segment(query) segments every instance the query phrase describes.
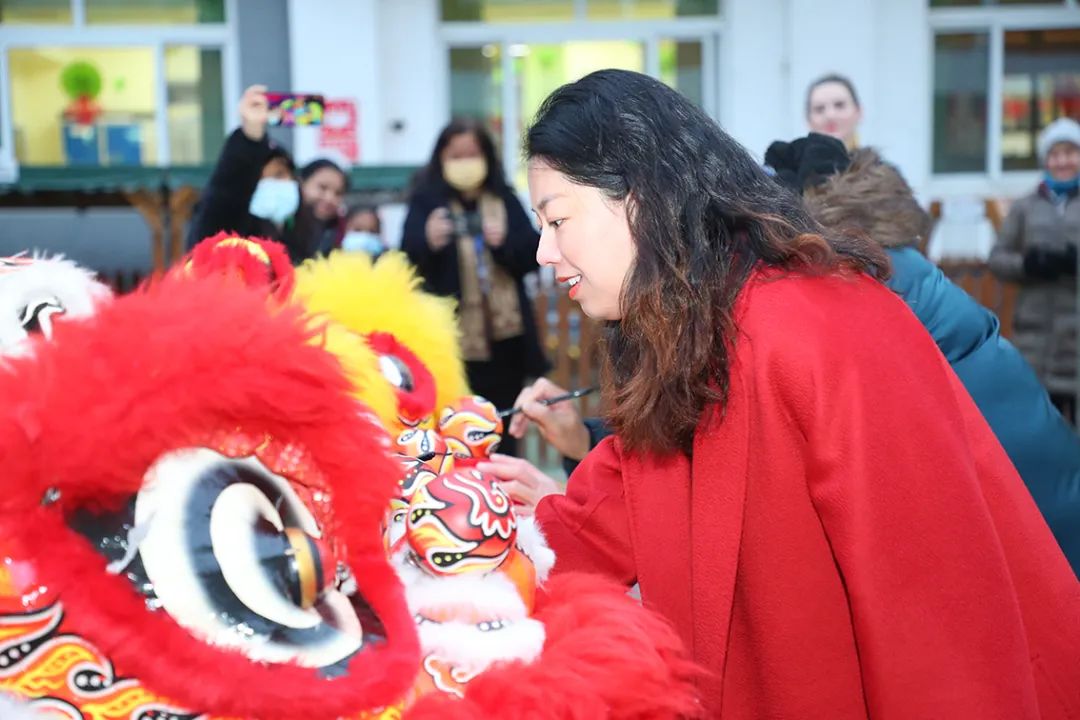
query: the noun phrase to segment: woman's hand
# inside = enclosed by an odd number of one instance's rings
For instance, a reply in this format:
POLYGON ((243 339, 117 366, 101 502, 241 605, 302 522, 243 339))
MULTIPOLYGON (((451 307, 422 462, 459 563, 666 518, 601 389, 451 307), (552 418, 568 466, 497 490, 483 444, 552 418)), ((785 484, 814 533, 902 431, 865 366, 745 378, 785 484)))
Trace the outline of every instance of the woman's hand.
POLYGON ((261 141, 265 135, 269 114, 269 106, 266 94, 266 87, 262 85, 254 85, 247 88, 243 94, 239 104, 239 113, 241 121, 241 129, 244 135, 249 139, 256 142, 261 141))
POLYGON ((516 504, 515 511, 524 515, 531 515, 542 498, 550 495, 563 493, 562 485, 524 459, 494 453, 488 461, 478 463, 477 470, 495 477, 502 488, 516 504))
POLYGON ((563 455, 574 460, 581 460, 590 450, 590 439, 588 430, 574 403, 570 401, 559 402, 549 406, 543 405, 538 401, 566 394, 566 390, 544 378, 540 378, 530 386, 523 389, 517 399, 514 406, 522 409, 511 420, 508 432, 512 437, 523 438, 530 422, 535 423, 544 439, 552 445, 563 455))
POLYGON ((438 207, 430 213, 425 224, 425 234, 428 245, 433 250, 440 250, 450 243, 453 233, 454 227, 448 211, 445 207, 438 207))

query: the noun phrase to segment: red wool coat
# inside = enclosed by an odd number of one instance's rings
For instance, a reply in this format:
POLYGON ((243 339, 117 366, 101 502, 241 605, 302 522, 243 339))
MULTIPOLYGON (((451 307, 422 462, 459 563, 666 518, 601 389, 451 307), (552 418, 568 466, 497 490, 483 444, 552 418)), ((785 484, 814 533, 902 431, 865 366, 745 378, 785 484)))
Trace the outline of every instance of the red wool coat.
POLYGON ((870 278, 778 276, 754 275, 735 307, 739 327, 725 417, 707 412, 695 436, 693 456, 645 457, 623 453, 617 438, 608 438, 587 457, 569 481, 566 495, 542 500, 536 514, 558 558, 555 571, 593 570, 640 586, 643 601, 670 619, 708 675, 701 687, 710 719, 974 719, 1080 718, 1080 586, 1003 450, 924 329, 896 295, 870 278))

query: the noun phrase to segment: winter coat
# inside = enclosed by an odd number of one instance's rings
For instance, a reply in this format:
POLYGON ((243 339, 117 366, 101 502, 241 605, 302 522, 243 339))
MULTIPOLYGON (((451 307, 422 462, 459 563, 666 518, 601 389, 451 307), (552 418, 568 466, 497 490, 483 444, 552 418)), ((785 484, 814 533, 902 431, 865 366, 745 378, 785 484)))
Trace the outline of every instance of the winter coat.
POLYGON ((535 515, 557 558, 554 572, 596 571, 640 588, 642 601, 669 618, 707 674, 700 679, 707 717, 728 720, 759 718, 948 718, 952 720, 1062 720, 1080 715, 1080 586, 1011 462, 926 331, 896 295, 869 277, 782 275, 775 271, 750 278, 733 310, 737 327, 725 408, 707 407, 695 434, 693 452, 662 455, 627 452, 617 436, 606 439, 582 461, 563 494, 543 498, 535 515))
POLYGON ((227 139, 217 163, 197 206, 188 231, 187 246, 189 250, 203 239, 224 231, 234 232, 242 236, 255 236, 284 243, 294 265, 316 254, 323 227, 314 217, 309 209, 302 204, 295 215, 280 228, 271 221, 252 215, 248 208, 264 167, 271 154, 270 140, 266 137, 259 141, 252 141, 238 128, 227 139))
POLYGON ((1078 576, 1080 572, 1080 439, 1053 405, 1029 364, 1009 341, 1001 337, 999 320, 949 279, 914 248, 889 248, 893 271, 887 285, 903 298, 936 342, 1008 454, 1078 576))
MULTIPOLYGON (((525 289, 524 280, 526 275, 539 269, 536 257, 538 236, 519 199, 510 187, 505 187, 498 193, 506 205, 507 233, 505 243, 497 248, 489 248, 494 261, 507 270, 516 283, 524 330, 524 365, 519 378, 541 376, 547 372, 549 365, 541 348, 535 315, 525 289)), ((425 225, 431 212, 440 207, 446 207, 450 199, 446 192, 432 187, 416 191, 410 201, 404 226, 401 246, 423 277, 425 289, 435 294, 460 298, 461 290, 458 263, 458 248, 456 242, 451 242, 439 250, 432 250, 426 240, 425 225)), ((520 389, 520 380, 514 394, 520 389)))
POLYGON ((1080 200, 1074 195, 1063 202, 1055 202, 1044 185, 1037 191, 1016 201, 1003 224, 995 247, 989 259, 990 269, 1001 279, 1021 283, 1014 318, 1012 339, 1050 393, 1066 395, 1074 394, 1078 391, 1076 345, 1077 323, 1076 270, 1065 268, 1057 279, 1040 279, 1025 271, 1025 253, 1034 247, 1060 252, 1068 246, 1080 244, 1080 200))

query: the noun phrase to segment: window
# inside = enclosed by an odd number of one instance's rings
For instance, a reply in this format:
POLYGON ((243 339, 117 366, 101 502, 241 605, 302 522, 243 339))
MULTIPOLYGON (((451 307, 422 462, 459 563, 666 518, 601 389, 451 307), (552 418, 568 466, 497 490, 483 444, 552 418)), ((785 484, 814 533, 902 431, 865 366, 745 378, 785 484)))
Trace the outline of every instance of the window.
POLYGON ((575 19, 574 0, 442 0, 441 7, 443 21, 517 22, 565 21, 575 19))
POLYGON ((486 22, 493 23, 516 22, 521 23, 581 20, 647 20, 715 16, 720 12, 718 0, 441 0, 442 20, 449 22, 486 22))
POLYGON ((660 79, 700 106, 704 107, 703 54, 703 43, 699 40, 660 40, 659 47, 660 79))
POLYGON ((1061 5, 1064 0, 930 0, 930 7, 934 8, 957 7, 977 7, 998 6, 1039 5, 1043 6, 1050 5, 1061 5))
POLYGON ((16 159, 23 165, 126 165, 155 164, 158 159, 158 143, 154 119, 156 106, 153 50, 148 48, 84 48, 39 47, 30 49, 12 49, 9 54, 13 121, 16 159))
POLYGON ((587 18, 595 20, 626 19, 667 19, 671 18, 715 15, 719 13, 718 0, 631 0, 589 0, 586 6, 587 18))
MULTIPOLYGON (((82 0, 86 24, 118 25, 145 24, 188 24, 221 23, 225 21, 225 0, 82 0)), ((0 24, 21 25, 71 25, 74 21, 75 15, 72 0, 0 0, 0 24)))
POLYGON ((712 116, 717 117, 718 38, 721 29, 720 0, 440 0, 444 21, 440 31, 449 48, 449 117, 471 117, 484 122, 499 146, 507 177, 518 187, 524 187, 524 167, 521 161, 521 141, 542 101, 557 88, 598 69, 618 68, 646 73, 677 89, 712 116))
POLYGON ((986 142, 989 58, 988 39, 986 33, 940 34, 935 39, 934 59, 933 144, 933 169, 935 173, 966 172, 983 172, 986 168, 986 142))
POLYGON ((1002 108, 1002 153, 1004 170, 1033 169, 1037 168, 1036 143, 1039 131, 1056 118, 1064 116, 1080 119, 1080 28, 1059 30, 1011 31, 1005 33, 1004 70, 1002 108))
POLYGON ((93 24, 127 25, 132 24, 191 24, 220 23, 225 21, 224 0, 85 0, 86 23, 93 24))
POLYGON ((225 137, 222 72, 222 53, 220 49, 209 49, 192 46, 170 46, 165 49, 166 107, 170 153, 170 164, 199 164, 213 162, 221 150, 225 137))
POLYGON ((2 48, 6 58, 9 105, 0 109, 4 156, 24 165, 65 166, 126 166, 210 163, 216 157, 225 138, 224 48, 231 35, 225 21, 225 0, 0 0, 0 18, 6 25, 6 42, 2 48))
POLYGON ((1065 116, 1080 119, 1080 27, 1075 0, 1037 3, 1021 0, 930 0, 934 40, 933 139, 932 166, 934 174, 979 173, 995 178, 1012 171, 1037 170, 1036 143, 1039 132, 1054 119, 1065 116))
POLYGON ((70 24, 74 21, 71 0, 0 0, 0 24, 7 25, 45 25, 70 24))
POLYGON ((459 47, 450 49, 450 100, 452 117, 467 117, 483 122, 495 140, 497 146, 501 146, 503 130, 502 105, 502 54, 499 44, 486 44, 480 47, 459 47))

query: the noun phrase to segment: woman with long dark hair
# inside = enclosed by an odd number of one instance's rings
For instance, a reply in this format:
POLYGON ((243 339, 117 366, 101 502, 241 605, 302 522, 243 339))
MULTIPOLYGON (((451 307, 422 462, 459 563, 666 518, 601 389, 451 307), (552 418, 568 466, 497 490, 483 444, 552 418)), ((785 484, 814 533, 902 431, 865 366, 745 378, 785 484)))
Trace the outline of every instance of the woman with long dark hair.
MULTIPOLYGON (((533 310, 524 288, 524 277, 539 268, 535 257, 538 237, 523 206, 507 183, 490 136, 480 123, 465 118, 451 122, 438 137, 428 165, 419 174, 411 197, 401 245, 421 274, 429 291, 458 298, 462 350, 471 389, 503 408, 510 407, 528 378, 545 374, 548 366, 540 347, 533 310)), ((514 439, 505 435, 501 451, 515 454, 514 439)))
POLYGON ((531 201, 542 225, 538 261, 552 267, 586 314, 605 323, 602 386, 614 435, 589 453, 569 481, 565 495, 548 495, 536 505, 537 519, 557 556, 556 571, 591 569, 640 586, 642 600, 669 617, 707 673, 701 684, 708 718, 1058 718, 1080 710, 1080 587, 1008 458, 919 321, 882 282, 889 265, 881 247, 862 236, 829 234, 808 215, 799 198, 770 179, 746 152, 693 104, 659 82, 634 72, 602 71, 559 89, 544 102, 526 140, 531 201))

